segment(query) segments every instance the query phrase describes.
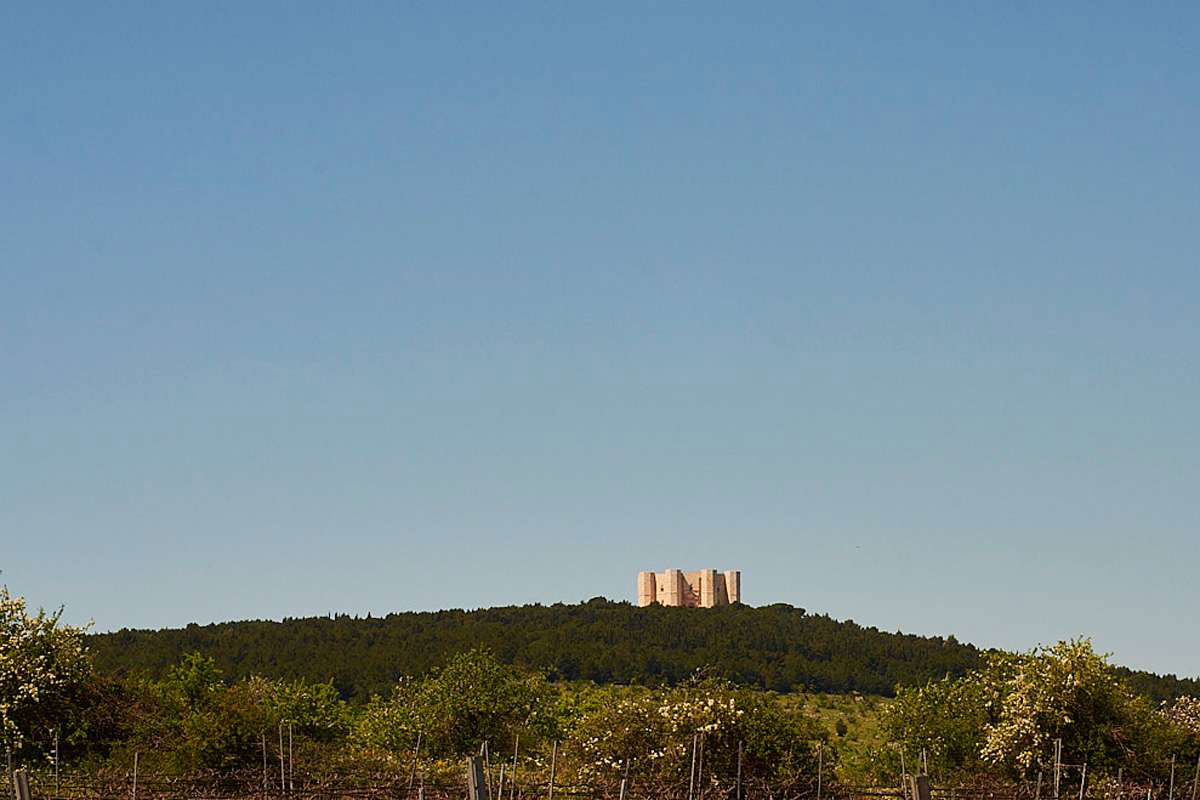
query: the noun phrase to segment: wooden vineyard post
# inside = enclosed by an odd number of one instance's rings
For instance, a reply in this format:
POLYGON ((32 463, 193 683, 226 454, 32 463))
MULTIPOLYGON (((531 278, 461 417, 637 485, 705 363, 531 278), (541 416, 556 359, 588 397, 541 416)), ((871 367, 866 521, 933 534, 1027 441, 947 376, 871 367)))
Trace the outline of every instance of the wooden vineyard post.
POLYGON ((483 757, 483 766, 489 798, 492 794, 492 775, 490 765, 490 750, 488 741, 486 740, 482 743, 480 755, 483 757))
POLYGON ((422 732, 419 732, 417 738, 407 786, 410 791, 414 783, 422 738, 422 732))
POLYGON ((280 721, 278 729, 279 759, 280 771, 280 794, 285 793, 286 789, 285 756, 283 746, 283 723, 280 721))
POLYGON ((27 771, 23 769, 13 772, 14 791, 16 796, 16 800, 32 800, 32 796, 30 790, 27 771))
MULTIPOLYGON (((818 764, 817 779, 816 800, 821 800, 822 788, 823 753, 823 742, 818 744, 818 764)), ((739 771, 740 769, 740 750, 739 752, 739 771)))
POLYGON ((628 757, 625 761, 623 776, 620 784, 619 793, 619 800, 625 800, 626 791, 627 787, 629 770, 629 760, 628 757))
POLYGON ((1061 738, 1055 740, 1055 754, 1054 777, 1054 798, 1057 800, 1060 796, 1061 768, 1062 742, 1061 738))
POLYGON ((266 742, 265 735, 265 731, 260 732, 261 736, 262 762, 262 787, 265 795, 268 787, 268 768, 266 742))
MULTIPOLYGON (((518 768, 519 744, 519 734, 515 734, 513 758, 510 780, 510 797, 514 800, 517 796, 517 784, 516 784, 518 768)), ((503 800, 502 794, 499 800, 503 800)))
POLYGON ((553 800, 554 789, 556 773, 556 762, 558 742, 554 741, 552 748, 552 755, 549 785, 548 800, 553 800))
POLYGON ((1083 800, 1085 791, 1087 772, 1087 766, 1086 762, 1083 766, 1081 774, 1081 780, 1079 794, 1079 800, 1083 800))
POLYGON ((740 740, 738 744, 737 759, 736 794, 735 800, 742 800, 742 771, 743 749, 743 744, 740 740))
POLYGON ((294 765, 293 742, 293 723, 289 721, 288 726, 288 791, 290 795, 294 790, 294 765))
POLYGON ((466 766, 468 789, 468 800, 489 800, 487 780, 485 773, 484 761, 482 756, 467 756, 466 766))
POLYGON ((1173 800, 1175 782, 1176 762, 1176 756, 1173 754, 1171 761, 1169 792, 1169 800, 1173 800))
POLYGON ((1197 793, 1198 785, 1200 785, 1200 756, 1198 756, 1197 763, 1194 775, 1192 792, 1191 795, 1191 800, 1197 800, 1197 793))
POLYGON ((137 786, 139 757, 139 753, 135 751, 133 764, 132 783, 132 788, 131 792, 132 796, 132 800, 137 800, 137 786))
POLYGON ((696 763, 698 742, 698 734, 694 734, 689 774, 689 786, 687 800, 693 800, 693 796, 695 784, 696 763))

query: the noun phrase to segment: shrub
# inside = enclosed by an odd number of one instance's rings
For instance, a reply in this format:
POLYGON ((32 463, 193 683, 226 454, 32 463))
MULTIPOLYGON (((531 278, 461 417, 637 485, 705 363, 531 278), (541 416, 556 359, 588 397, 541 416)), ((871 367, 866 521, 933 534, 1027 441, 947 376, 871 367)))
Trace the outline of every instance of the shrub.
POLYGON ((771 696, 712 681, 701 681, 672 689, 642 690, 588 712, 575 725, 569 752, 581 782, 589 784, 617 783, 627 768, 635 781, 678 786, 688 783, 694 746, 703 752, 704 781, 714 789, 727 788, 736 780, 739 744, 742 750, 743 781, 807 778, 815 774, 814 748, 818 735, 814 726, 795 713, 786 711, 771 696))

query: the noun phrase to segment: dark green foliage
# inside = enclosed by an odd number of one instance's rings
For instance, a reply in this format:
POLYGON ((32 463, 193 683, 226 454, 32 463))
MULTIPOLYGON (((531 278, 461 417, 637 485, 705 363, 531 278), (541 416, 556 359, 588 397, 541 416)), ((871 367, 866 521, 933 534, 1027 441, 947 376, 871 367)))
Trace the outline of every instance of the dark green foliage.
POLYGON ((1200 697, 1200 678, 1180 678, 1173 674, 1160 675, 1143 671, 1136 671, 1123 667, 1117 667, 1113 669, 1121 680, 1138 694, 1158 703, 1169 702, 1180 696, 1200 697))
POLYGON ((503 662, 545 673, 552 679, 655 685, 680 683, 703 667, 709 674, 742 684, 783 691, 800 689, 890 694, 897 684, 914 684, 949 674, 960 675, 979 661, 975 648, 939 639, 886 633, 784 605, 756 608, 740 605, 710 609, 638 607, 599 599, 578 605, 506 607, 480 610, 393 614, 383 618, 336 617, 226 623, 158 631, 127 630, 90 637, 89 643, 101 671, 158 676, 190 650, 210 655, 230 680, 252 675, 322 681, 331 679, 343 696, 365 701, 372 694, 387 694, 400 676, 426 674, 457 652, 485 646, 503 662))
MULTIPOLYGON (((859 692, 891 696, 897 685, 919 685, 948 676, 956 677, 981 664, 981 651, 952 639, 893 634, 781 604, 758 608, 741 605, 708 609, 637 607, 600 598, 581 604, 391 614, 382 618, 334 617, 238 622, 155 631, 127 630, 88 637, 98 668, 110 673, 160 676, 187 652, 198 651, 213 657, 227 679, 255 676, 329 682, 346 698, 363 703, 373 694, 388 696, 401 675, 425 675, 457 653, 477 647, 488 648, 500 661, 545 673, 552 679, 626 684, 675 685, 705 667, 708 674, 742 684, 780 691, 859 692)), ((1131 684, 1156 700, 1183 694, 1200 694, 1200 682, 1130 672, 1131 684)))

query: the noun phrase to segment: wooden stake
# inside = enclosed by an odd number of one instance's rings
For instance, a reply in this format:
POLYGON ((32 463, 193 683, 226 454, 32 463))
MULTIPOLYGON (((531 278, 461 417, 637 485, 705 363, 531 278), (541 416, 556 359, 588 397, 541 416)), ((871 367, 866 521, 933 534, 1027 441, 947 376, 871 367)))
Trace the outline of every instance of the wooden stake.
POLYGON ((293 739, 293 725, 290 721, 288 724, 288 789, 289 793, 294 792, 294 784, 293 780, 294 770, 293 739))
POLYGON ((416 742, 407 788, 411 790, 414 782, 422 737, 422 732, 419 732, 416 742))
POLYGON ((135 750, 133 766, 132 787, 132 800, 137 800, 137 783, 139 759, 139 753, 135 750))
POLYGON ((1173 800, 1174 787, 1175 783, 1176 755, 1173 755, 1171 761, 1170 777, 1169 800, 1173 800))
POLYGON ((13 772, 14 789, 16 800, 32 800, 32 795, 30 789, 28 772, 25 768, 13 772))
POLYGON ((262 785, 264 792, 267 788, 268 782, 268 773, 267 754, 265 736, 265 731, 260 732, 261 736, 263 770, 262 785))
POLYGON ((1040 800, 1040 790, 1041 790, 1043 774, 1041 770, 1039 770, 1037 777, 1036 787, 1035 792, 1035 800, 1040 800))
POLYGON ((285 758, 283 746, 283 723, 280 722, 278 728, 279 755, 280 771, 280 790, 282 794, 286 791, 285 762, 285 758))
POLYGON ((688 800, 692 800, 694 791, 696 760, 697 754, 698 734, 694 734, 689 774, 689 787, 687 796, 688 800))
POLYGON ((553 800, 553 796, 556 771, 556 761, 558 742, 554 741, 552 748, 552 758, 550 775, 548 800, 553 800))
POLYGON ((823 741, 818 744, 818 762, 817 785, 817 790, 816 799, 821 800, 822 786, 823 751, 823 741))
POLYGON ((743 749, 743 744, 740 740, 738 743, 737 762, 736 795, 735 800, 742 800, 742 771, 743 749))
MULTIPOLYGON (((518 768, 519 740, 519 734, 515 734, 514 745, 513 761, 510 779, 511 786, 510 791, 510 798, 516 799, 516 779, 518 768)), ((502 796, 498 800, 503 800, 502 796)))
POLYGON ((1083 800, 1084 796, 1085 787, 1087 774, 1087 764, 1085 763, 1082 768, 1080 789, 1079 794, 1079 800, 1083 800))
POLYGON ((466 761, 468 800, 490 800, 483 756, 468 756, 466 761))
POLYGON ((492 776, 490 768, 490 750, 488 741, 485 740, 481 748, 481 754, 484 760, 484 770, 486 781, 488 796, 489 800, 494 797, 493 793, 492 776))
POLYGON ((697 775, 696 779, 697 789, 697 797, 702 800, 704 792, 704 788, 702 779, 703 769, 704 748, 705 738, 702 732, 699 738, 699 749, 697 763, 697 775))
POLYGON ((1197 800, 1197 789, 1200 784, 1200 756, 1198 756, 1196 768, 1194 776, 1192 793, 1191 794, 1191 800, 1197 800))
POLYGON ((1055 755, 1054 778, 1054 796, 1056 800, 1060 797, 1061 767, 1062 742, 1061 738, 1055 740, 1055 755))
POLYGON ((60 795, 60 770, 59 747, 59 732, 56 728, 54 735, 54 764, 55 786, 55 794, 60 795))

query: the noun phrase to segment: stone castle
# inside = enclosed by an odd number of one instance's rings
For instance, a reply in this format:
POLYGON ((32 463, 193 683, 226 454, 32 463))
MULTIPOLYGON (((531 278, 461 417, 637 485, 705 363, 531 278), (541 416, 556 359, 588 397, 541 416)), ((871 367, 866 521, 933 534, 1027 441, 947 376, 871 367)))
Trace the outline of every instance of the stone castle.
POLYGON ((677 569, 669 569, 662 572, 639 572, 637 579, 638 606, 648 606, 656 602, 664 606, 687 607, 711 607, 741 602, 741 572, 733 569, 722 572, 711 569, 694 572, 683 572, 677 569))

